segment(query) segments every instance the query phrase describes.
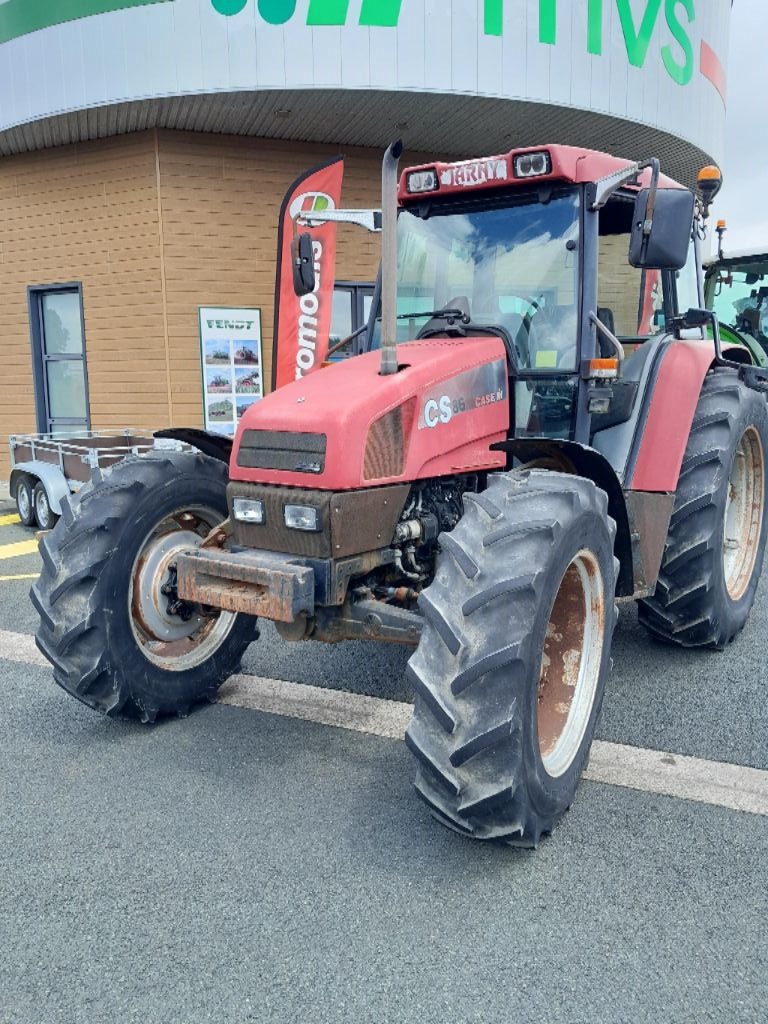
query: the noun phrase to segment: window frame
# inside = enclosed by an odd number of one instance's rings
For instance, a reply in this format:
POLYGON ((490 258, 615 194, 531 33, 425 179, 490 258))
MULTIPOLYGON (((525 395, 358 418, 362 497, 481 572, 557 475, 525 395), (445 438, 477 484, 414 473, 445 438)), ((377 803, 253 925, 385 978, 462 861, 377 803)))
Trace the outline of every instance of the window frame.
POLYGON ((90 400, 84 311, 83 290, 81 281, 28 286, 27 290, 29 314, 36 424, 38 432, 47 434, 56 431, 61 427, 72 427, 74 432, 91 430, 90 400), (45 347, 45 333, 43 311, 43 299, 47 294, 77 293, 80 312, 82 350, 81 354, 48 354, 45 347), (85 418, 53 418, 50 414, 49 392, 46 368, 48 362, 65 362, 81 362, 83 371, 85 404, 85 418))

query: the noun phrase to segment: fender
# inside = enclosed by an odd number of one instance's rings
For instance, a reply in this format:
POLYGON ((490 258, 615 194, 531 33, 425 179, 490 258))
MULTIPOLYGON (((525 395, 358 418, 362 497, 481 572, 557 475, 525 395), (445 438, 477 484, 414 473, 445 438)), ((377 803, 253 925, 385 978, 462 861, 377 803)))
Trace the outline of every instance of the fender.
POLYGON ((154 432, 154 438, 176 440, 188 444, 198 449, 202 454, 229 464, 234 439, 197 428, 185 428, 181 427, 164 429, 154 432))
MULTIPOLYGON (((617 587, 617 596, 632 597, 636 590, 636 572, 633 554, 632 531, 630 527, 630 514, 624 492, 615 471, 609 461, 598 451, 590 447, 576 442, 558 439, 534 438, 530 439, 512 439, 492 445, 492 450, 503 450, 522 463, 554 461, 555 465, 550 467, 590 479, 608 495, 608 512, 617 524, 617 533, 614 549, 620 565, 617 587)), ((507 468, 512 468, 511 459, 507 468)))
MULTIPOLYGON (((630 470, 627 475, 627 490, 660 493, 674 493, 677 488, 681 467, 705 375, 715 366, 714 344, 708 341, 678 340, 668 346, 662 357, 651 396, 645 400, 645 408, 641 414, 644 418, 630 461, 630 470)), ((740 362, 747 353, 742 350, 736 354, 740 362)), ((731 359, 735 352, 728 348, 728 355, 731 359)))
POLYGON ((44 487, 51 511, 56 515, 61 515, 62 501, 70 495, 70 488, 60 468, 56 465, 36 460, 16 464, 11 472, 10 481, 10 496, 15 499, 19 479, 23 476, 30 476, 36 481, 40 481, 44 487))

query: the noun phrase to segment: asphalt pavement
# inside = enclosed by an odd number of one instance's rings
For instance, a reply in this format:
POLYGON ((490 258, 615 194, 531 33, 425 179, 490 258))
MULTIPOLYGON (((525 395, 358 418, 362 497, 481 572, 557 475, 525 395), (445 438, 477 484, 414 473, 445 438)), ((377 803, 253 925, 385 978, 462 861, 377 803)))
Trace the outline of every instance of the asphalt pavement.
MULTIPOLYGON (((458 838, 433 823, 411 790, 412 760, 402 742, 220 705, 150 728, 102 719, 59 691, 44 667, 0 660, 0 1023, 65 1024, 244 1022, 499 1024, 518 1020, 551 1024, 701 1024, 766 1024, 768 1010, 768 818, 586 781, 562 825, 534 853, 485 846, 458 838)), ((603 739, 766 769, 768 765, 765 657, 766 587, 762 590, 749 627, 723 654, 678 651, 648 640, 628 607, 620 618, 600 732, 603 739)), ((246 656, 244 672, 399 700, 410 699, 402 674, 408 651, 370 644, 284 645, 268 627, 246 656)), ((29 635, 37 622, 26 596, 31 580, 0 578, 0 629, 29 635)), ((40 560, 34 552, 3 558, 4 548, 32 537, 19 525, 0 526, 0 577, 34 575, 40 560)))

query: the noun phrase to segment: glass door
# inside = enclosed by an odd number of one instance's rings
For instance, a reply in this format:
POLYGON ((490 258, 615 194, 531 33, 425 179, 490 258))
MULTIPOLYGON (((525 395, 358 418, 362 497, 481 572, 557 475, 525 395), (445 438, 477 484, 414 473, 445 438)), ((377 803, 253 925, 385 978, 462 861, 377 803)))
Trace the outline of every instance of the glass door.
POLYGON ((90 428, 87 376, 81 292, 79 286, 30 289, 30 306, 38 429, 48 433, 73 433, 90 428))

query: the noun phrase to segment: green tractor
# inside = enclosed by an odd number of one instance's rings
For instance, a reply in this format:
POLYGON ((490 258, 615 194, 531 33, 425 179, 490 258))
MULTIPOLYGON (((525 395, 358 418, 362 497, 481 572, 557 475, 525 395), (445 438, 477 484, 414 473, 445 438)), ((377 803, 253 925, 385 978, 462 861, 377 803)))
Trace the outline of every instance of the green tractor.
POLYGON ((749 350, 756 365, 768 366, 768 254, 765 250, 747 251, 725 255, 722 246, 726 226, 724 221, 719 221, 717 229, 720 241, 717 256, 706 262, 704 283, 706 307, 718 314, 723 342, 743 345, 749 350))

